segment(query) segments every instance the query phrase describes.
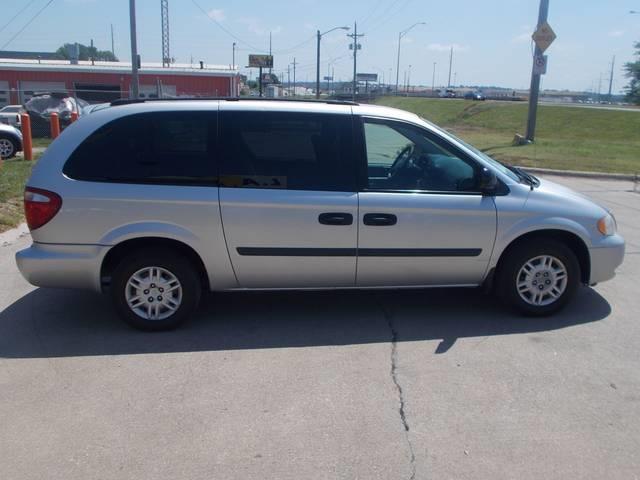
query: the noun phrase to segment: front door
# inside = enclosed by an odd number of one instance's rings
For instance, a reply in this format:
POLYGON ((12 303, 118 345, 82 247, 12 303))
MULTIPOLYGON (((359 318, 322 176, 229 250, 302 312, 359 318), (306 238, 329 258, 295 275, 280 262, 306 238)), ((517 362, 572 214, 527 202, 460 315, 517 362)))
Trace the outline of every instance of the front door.
POLYGON ((296 288, 347 287, 355 285, 357 226, 356 164, 352 154, 352 118, 348 107, 337 107, 335 113, 321 114, 280 111, 244 111, 241 104, 221 105, 221 127, 222 159, 220 170, 220 207, 228 251, 239 285, 245 288, 296 288))
POLYGON ((402 122, 380 119, 364 118, 362 125, 366 148, 366 175, 362 175, 363 185, 359 194, 359 234, 357 276, 357 286, 475 285, 481 282, 486 272, 496 235, 496 208, 492 197, 482 195, 476 187, 480 166, 445 140, 422 128, 402 122))

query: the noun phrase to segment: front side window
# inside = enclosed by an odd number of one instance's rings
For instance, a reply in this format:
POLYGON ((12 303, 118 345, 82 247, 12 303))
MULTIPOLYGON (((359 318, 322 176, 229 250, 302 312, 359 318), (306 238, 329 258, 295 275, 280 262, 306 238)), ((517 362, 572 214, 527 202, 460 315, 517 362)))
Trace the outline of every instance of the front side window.
POLYGON ((220 185, 225 187, 286 189, 293 190, 354 191, 355 169, 351 153, 352 139, 352 123, 350 115, 319 114, 284 112, 226 112, 222 114, 221 127, 222 155, 220 170, 220 185))
POLYGON ((214 185, 217 180, 214 150, 216 134, 215 113, 203 112, 154 112, 128 116, 113 121, 101 127, 88 137, 73 153, 65 165, 63 172, 71 178, 78 180, 105 182, 175 184, 214 185))
POLYGON ((367 163, 367 190, 414 190, 441 192, 477 192, 477 166, 469 160, 464 158, 428 136, 423 130, 403 123, 376 119, 364 119, 364 129, 367 163))

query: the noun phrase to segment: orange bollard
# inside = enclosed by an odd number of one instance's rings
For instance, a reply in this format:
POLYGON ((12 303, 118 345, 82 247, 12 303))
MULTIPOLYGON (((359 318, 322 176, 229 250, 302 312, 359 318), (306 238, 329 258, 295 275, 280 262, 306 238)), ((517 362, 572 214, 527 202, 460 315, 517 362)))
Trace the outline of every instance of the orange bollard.
POLYGON ((60 134, 60 126, 59 117, 57 113, 53 112, 50 116, 50 130, 51 138, 53 139, 57 138, 60 134))
POLYGON ((21 116, 21 126, 23 138, 23 149, 24 159, 29 161, 33 159, 33 155, 32 144, 33 146, 30 118, 29 114, 23 113, 21 116))
POLYGON ((74 111, 72 111, 71 114, 70 119, 72 123, 76 121, 79 117, 78 112, 74 111))

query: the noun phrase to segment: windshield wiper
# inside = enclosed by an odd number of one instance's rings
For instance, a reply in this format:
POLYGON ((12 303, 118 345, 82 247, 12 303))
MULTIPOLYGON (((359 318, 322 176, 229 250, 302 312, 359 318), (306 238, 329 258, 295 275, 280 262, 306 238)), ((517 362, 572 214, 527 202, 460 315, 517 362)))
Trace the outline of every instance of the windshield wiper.
POLYGON ((540 181, 537 178, 518 167, 507 165, 505 165, 508 169, 516 174, 519 178, 530 186, 532 190, 540 185, 540 181))

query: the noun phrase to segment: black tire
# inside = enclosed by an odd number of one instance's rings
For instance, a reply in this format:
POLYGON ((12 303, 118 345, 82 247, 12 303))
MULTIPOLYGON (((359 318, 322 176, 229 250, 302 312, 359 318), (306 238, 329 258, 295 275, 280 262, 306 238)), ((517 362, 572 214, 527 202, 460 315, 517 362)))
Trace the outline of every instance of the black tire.
POLYGON ((0 140, 3 144, 0 150, 0 155, 2 159, 8 159, 14 157, 19 149, 18 147, 18 143, 16 139, 10 136, 6 135, 0 135, 0 140))
POLYGON ((508 251, 497 272, 497 292, 508 304, 523 314, 529 316, 544 316, 553 314, 563 308, 569 301, 575 293, 580 283, 581 273, 579 262, 571 249, 561 242, 542 238, 534 238, 508 251), (562 274, 553 277, 554 273, 548 273, 552 278, 544 276, 544 268, 540 259, 537 267, 542 271, 532 270, 530 275, 521 270, 529 261, 543 256, 552 257, 554 268, 562 266, 566 273, 566 283, 562 290, 562 274), (518 290, 518 284, 526 283, 531 278, 530 288, 542 288, 544 293, 534 291, 543 297, 538 303, 551 302, 547 304, 531 304, 535 300, 527 287, 523 285, 521 295, 518 290), (555 286, 559 287, 552 292, 558 297, 553 297, 551 290, 555 286))
MULTIPOLYGON (((201 295, 202 285, 197 271, 194 265, 186 258, 169 249, 155 248, 147 250, 136 250, 122 259, 113 271, 111 285, 111 295, 115 308, 122 319, 135 328, 147 331, 160 331, 174 329, 187 320, 197 309, 201 295), (154 281, 144 274, 144 269, 157 267, 156 274, 163 274, 157 284, 143 284, 140 288, 140 292, 144 294, 143 304, 151 305, 152 312, 155 307, 155 319, 144 318, 130 307, 127 298, 128 292, 134 297, 137 290, 128 283, 131 277, 142 270, 143 274, 137 278, 144 278, 145 282, 154 281), (180 302, 175 298, 170 299, 170 295, 176 295, 175 291, 171 293, 163 293, 164 289, 170 290, 166 279, 172 276, 179 282, 180 294, 180 302), (178 304, 177 308, 172 313, 167 302, 174 306, 178 304), (149 299, 157 303, 149 304, 149 299), (145 289, 144 286, 153 288, 145 289)), ((147 311, 145 307, 140 306, 138 312, 147 311)))

